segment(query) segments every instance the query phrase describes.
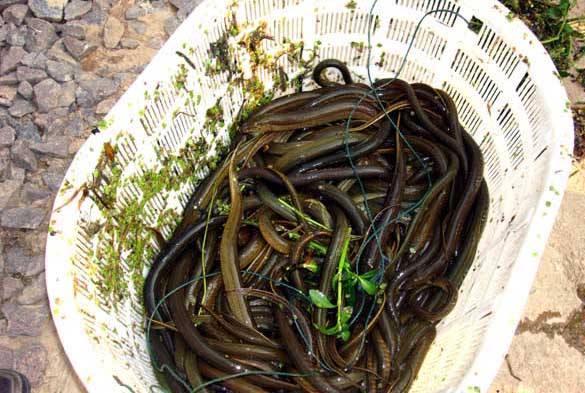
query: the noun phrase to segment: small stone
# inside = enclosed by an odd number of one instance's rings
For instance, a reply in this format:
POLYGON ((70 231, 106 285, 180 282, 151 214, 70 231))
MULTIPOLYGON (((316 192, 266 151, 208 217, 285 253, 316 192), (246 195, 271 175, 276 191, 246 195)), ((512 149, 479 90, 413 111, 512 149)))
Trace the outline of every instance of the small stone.
POLYGON ((68 149, 70 142, 69 137, 61 136, 54 136, 48 141, 44 143, 35 143, 31 144, 30 148, 31 150, 40 154, 61 158, 66 158, 68 155, 68 149))
POLYGON ((116 101, 115 98, 109 98, 102 101, 96 106, 95 113, 98 114, 106 114, 112 108, 116 101))
POLYGON ((8 35, 8 24, 4 24, 4 25, 0 23, 0 47, 6 39, 8 35))
POLYGON ((29 381, 31 386, 36 388, 36 387, 40 386, 43 381, 47 367, 48 362, 46 349, 42 346, 38 344, 35 344, 16 351, 14 355, 14 369, 26 376, 29 381))
POLYGON ((9 24, 6 39, 7 43, 12 46, 16 46, 23 47, 26 42, 28 30, 26 26, 16 26, 12 24, 9 24))
POLYGON ((6 180, 0 184, 0 210, 2 210, 8 205, 11 200, 18 192, 20 188, 21 184, 18 180, 6 180))
POLYGON ((27 81, 32 84, 35 84, 47 78, 47 73, 40 69, 32 68, 25 66, 19 66, 17 69, 17 77, 19 81, 27 81))
POLYGON ((27 53, 22 59, 20 63, 31 68, 44 69, 46 68, 47 58, 43 52, 33 52, 27 53))
POLYGON ((33 88, 31 84, 27 81, 23 81, 19 84, 17 92, 24 98, 28 100, 32 99, 33 95, 33 88))
POLYGON ((10 179, 18 181, 21 185, 23 183, 26 176, 26 172, 23 168, 19 168, 15 166, 11 166, 10 171, 10 179))
POLYGON ((165 31, 169 36, 173 34, 173 33, 178 27, 181 23, 179 19, 177 17, 173 16, 166 19, 165 18, 164 25, 164 29, 165 31))
POLYGON ((65 12, 64 15, 66 20, 72 20, 80 17, 86 14, 90 11, 92 7, 92 1, 72 0, 74 1, 69 2, 65 8, 65 12))
POLYGON ((28 5, 30 9, 31 9, 35 16, 54 22, 60 22, 63 18, 64 8, 68 0, 28 0, 28 5))
POLYGON ((117 19, 113 17, 109 17, 106 22, 104 26, 103 35, 104 46, 107 48, 112 49, 116 47, 120 41, 124 33, 125 28, 122 22, 117 19))
POLYGON ((204 0, 170 0, 170 3, 174 6, 179 10, 185 10, 188 12, 192 11, 195 7, 203 1, 204 0))
POLYGON ((65 174, 65 169, 57 167, 52 167, 45 171, 41 176, 45 184, 50 190, 54 192, 58 191, 60 187, 65 174))
POLYGON ((42 222, 45 216, 45 210, 38 208, 33 208, 25 207, 23 208, 15 208, 3 210, 1 220, 1 226, 8 228, 19 229, 37 229, 42 222))
POLYGON ((90 53, 94 51, 97 47, 86 42, 70 36, 63 37, 63 43, 68 52, 72 55, 75 59, 80 60, 82 59, 90 53))
POLYGON ((120 41, 120 45, 122 48, 129 49, 133 49, 137 48, 140 44, 141 43, 137 40, 129 38, 124 38, 120 41))
POLYGON ((5 265, 5 272, 8 274, 19 274, 25 276, 33 276, 41 273, 44 269, 44 257, 41 255, 29 255, 24 252, 22 248, 18 247, 11 247, 13 248, 5 249, 4 253, 5 265))
POLYGON ((33 279, 31 283, 25 286, 17 300, 18 303, 24 305, 32 305, 37 304, 41 302, 47 298, 46 286, 45 281, 45 274, 41 273, 40 275, 33 279))
MULTIPOLYGON (((43 51, 50 47, 58 39, 56 32, 55 27, 50 23, 45 20, 34 18, 30 18, 25 21, 29 27, 27 41, 25 45, 25 49, 30 52, 38 52, 43 51)), ((49 0, 52 1, 62 1, 60 0, 49 0)))
POLYGON ((61 92, 61 88, 59 84, 52 79, 48 78, 33 86, 34 94, 34 98, 38 108, 39 112, 47 112, 50 110, 59 106, 59 97, 61 92))
MULTIPOLYGON (((0 345, 0 369, 12 369, 13 367, 13 361, 14 357, 13 352, 10 348, 6 347, 0 345)), ((3 334, 1 330, 0 334, 3 334)))
POLYGON ((10 86, 0 86, 0 106, 10 107, 13 103, 13 101, 16 95, 16 90, 14 87, 10 86))
POLYGON ((154 49, 160 49, 164 43, 164 39, 161 37, 156 36, 150 38, 147 44, 148 47, 154 49))
POLYGON ((5 147, 11 147, 15 140, 15 129, 9 126, 5 126, 5 127, 0 128, 0 148, 5 147))
POLYGON ((1 301, 5 301, 11 298, 20 292, 24 286, 21 280, 11 277, 5 277, 2 281, 2 292, 1 301))
POLYGON ((90 94, 92 98, 99 102, 100 101, 110 96, 116 92, 118 88, 118 82, 112 79, 95 77, 94 75, 90 74, 83 74, 78 80, 79 86, 90 94))
POLYGON ((137 33, 137 34, 142 35, 146 32, 147 26, 145 23, 135 20, 133 21, 129 21, 128 24, 131 28, 133 30, 137 33))
POLYGON ((36 171, 37 167, 37 162, 36 158, 34 154, 28 147, 26 142, 22 140, 18 139, 14 144, 11 149, 11 154, 12 160, 15 165, 24 169, 32 171, 36 171))
POLYGON ((73 80, 73 67, 68 63, 55 61, 53 60, 47 60, 47 70, 49 75, 54 79, 59 82, 65 82, 73 80))
POLYGON ((11 71, 15 70, 18 64, 27 52, 20 47, 10 47, 3 55, 0 64, 0 75, 3 75, 11 71))
POLYGON ((27 114, 34 112, 35 108, 33 104, 28 101, 23 99, 17 98, 9 108, 9 112, 11 116, 19 118, 24 116, 27 114))
POLYGON ((14 85, 18 84, 18 80, 16 74, 16 72, 13 72, 0 77, 0 86, 9 85, 14 85))
MULTIPOLYGON (((85 128, 84 123, 82 116, 78 113, 73 113, 69 115, 69 116, 61 129, 64 135, 72 136, 76 137, 82 135, 85 128)), ((86 119, 88 117, 83 117, 86 119)))
POLYGON ((61 94, 59 98, 59 107, 68 107, 76 102, 76 92, 77 86, 74 81, 70 81, 65 83, 61 87, 61 94))
POLYGON ((14 121, 10 124, 16 131, 17 139, 30 141, 35 142, 40 142, 41 138, 40 137, 40 133, 38 128, 29 118, 25 118, 18 121, 14 121))
POLYGON ((38 200, 42 200, 47 198, 51 196, 51 192, 45 189, 40 188, 30 183, 26 183, 23 188, 21 192, 21 198, 25 204, 30 204, 38 200))
POLYGON ((64 36, 70 36, 79 39, 85 39, 86 34, 85 33, 85 29, 83 25, 82 25, 78 22, 69 22, 63 25, 59 25, 60 29, 60 30, 64 36))
POLYGON ((142 7, 140 5, 136 4, 128 9, 125 14, 125 18, 128 20, 134 20, 145 15, 146 15, 146 10, 142 7))
POLYGON ((28 6, 21 4, 15 4, 8 7, 3 11, 2 15, 6 23, 12 23, 15 25, 21 25, 28 11, 28 6))
POLYGON ((55 43, 47 53, 47 57, 54 60, 66 62, 74 66, 77 66, 77 60, 73 57, 67 52, 66 53, 65 47, 63 43, 63 39, 58 39, 55 43))

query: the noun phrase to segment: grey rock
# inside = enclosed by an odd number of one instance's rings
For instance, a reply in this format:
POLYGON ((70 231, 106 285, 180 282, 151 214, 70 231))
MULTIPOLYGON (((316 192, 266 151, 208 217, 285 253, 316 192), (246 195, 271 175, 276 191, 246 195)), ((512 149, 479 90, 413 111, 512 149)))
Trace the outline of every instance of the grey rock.
POLYGON ((56 131, 58 131, 58 134, 62 134, 75 137, 83 134, 84 128, 84 122, 81 115, 79 113, 75 112, 66 117, 59 118, 54 121, 49 128, 49 133, 57 134, 56 131))
POLYGON ((147 13, 145 9, 138 4, 135 4, 135 5, 131 7, 126 11, 125 15, 125 19, 130 20, 134 20, 145 15, 147 13))
POLYGON ((28 6, 23 4, 15 4, 8 7, 3 11, 2 15, 6 23, 12 23, 18 26, 22 23, 28 11, 28 6))
POLYGON ((69 2, 65 8, 64 16, 66 20, 72 20, 80 17, 86 14, 91 10, 92 6, 92 1, 73 0, 69 2))
POLYGON ((0 106, 10 107, 11 106, 16 95, 16 88, 12 86, 8 86, 4 85, 5 86, 0 86, 0 106))
POLYGON ((35 344, 15 351, 14 358, 14 366, 15 370, 25 375, 28 379, 32 387, 38 387, 42 382, 44 378, 48 363, 48 359, 47 350, 41 345, 35 344))
MULTIPOLYGON (((5 181, 11 179, 11 167, 10 152, 9 148, 0 148, 0 181, 5 181)), ((2 262, 2 258, 0 256, 0 262, 2 262)))
POLYGON ((13 297, 19 293, 24 286, 21 280, 16 278, 10 277, 5 277, 2 281, 2 295, 0 300, 5 301, 13 297))
POLYGON ((33 104, 28 101, 23 99, 18 98, 14 100, 14 101, 10 107, 9 110, 10 115, 17 118, 22 117, 30 113, 34 112, 35 108, 33 104))
POLYGON ((55 136, 48 141, 44 143, 34 143, 29 146, 31 150, 40 154, 56 157, 64 158, 68 156, 69 147, 70 141, 69 137, 63 136, 55 136))
POLYGON ((204 0, 170 0, 169 2, 179 10, 184 10, 188 12, 192 11, 195 7, 203 1, 204 0))
POLYGON ((15 72, 13 72, 0 77, 0 86, 7 85, 14 85, 18 84, 18 80, 15 72))
POLYGON ((17 90, 20 95, 24 98, 28 100, 32 99, 33 95, 33 88, 31 84, 27 81, 22 81, 19 85, 17 90))
POLYGON ((0 211, 4 209, 18 192, 21 186, 20 182, 16 180, 6 180, 0 184, 0 211))
MULTIPOLYGON (((45 20, 34 18, 30 18, 25 21, 29 27, 27 40, 25 45, 25 49, 30 52, 36 52, 43 51, 50 47, 58 38, 56 32, 55 27, 50 23, 45 20)), ((53 1, 61 1, 59 0, 50 0, 53 1)))
POLYGON ((129 21, 128 24, 132 30, 138 34, 142 35, 143 34, 146 32, 147 26, 145 23, 135 20, 133 21, 129 21))
POLYGON ((147 46, 153 49, 160 49, 164 43, 164 39, 161 37, 156 36, 150 38, 147 44, 147 46))
POLYGON ((88 23, 88 24, 92 24, 101 26, 107 18, 108 13, 103 4, 98 1, 94 1, 90 12, 83 16, 82 20, 88 23))
POLYGON ((35 171, 37 168, 37 162, 36 158, 34 154, 28 147, 26 142, 18 138, 14 144, 11 149, 11 155, 13 163, 18 167, 28 170, 35 171))
POLYGON ((47 70, 49 75, 54 79, 59 82, 64 82, 71 81, 73 78, 74 70, 72 66, 68 63, 55 61, 53 60, 47 60, 47 70))
POLYGON ((59 25, 60 30, 63 36, 70 36, 79 39, 85 39, 86 35, 84 26, 78 22, 69 22, 63 25, 59 25))
POLYGON ((13 246, 13 247, 4 250, 5 270, 6 274, 19 274, 25 276, 33 276, 41 273, 44 269, 44 257, 41 255, 29 255, 20 247, 13 246))
POLYGON ((23 168, 19 168, 15 166, 11 166, 10 169, 10 178, 11 180, 15 180, 22 184, 26 176, 26 172, 23 168))
POLYGON ((61 107, 68 107, 76 102, 76 93, 77 85, 74 81, 70 81, 64 83, 61 87, 61 93, 59 99, 58 105, 61 107))
POLYGON ((5 126, 5 127, 0 128, 0 148, 3 147, 11 147, 15 140, 15 129, 9 126, 5 126))
POLYGON ((106 48, 112 49, 116 47, 120 41, 124 33, 125 29, 124 24, 114 17, 110 16, 107 20, 104 26, 103 33, 103 41, 106 48))
POLYGON ((28 118, 25 118, 18 121, 12 121, 10 125, 16 130, 17 139, 22 140, 26 140, 34 142, 38 142, 41 140, 39 130, 37 126, 28 118))
POLYGON ((173 16, 166 19, 165 18, 164 25, 164 29, 165 31, 169 36, 173 34, 173 33, 178 27, 181 23, 181 22, 177 17, 173 16))
POLYGON ((2 213, 0 225, 7 228, 20 229, 37 229, 42 222, 45 216, 45 210, 38 208, 23 207, 23 208, 4 209, 2 213))
POLYGON ((63 19, 64 7, 68 0, 28 0, 28 6, 37 18, 41 18, 55 22, 59 22, 63 19))
POLYGON ((43 70, 26 66, 19 66, 16 73, 17 77, 20 82, 27 81, 32 84, 35 84, 47 78, 47 73, 43 70))
POLYGON ((2 56, 0 63, 0 75, 3 75, 11 71, 15 70, 18 64, 27 52, 23 48, 19 47, 10 47, 2 56))
POLYGON ((83 108, 92 107, 96 104, 96 99, 92 96, 90 92, 85 89, 81 88, 83 87, 78 86, 76 90, 76 101, 79 106, 83 108))
POLYGON ((33 52, 27 53, 22 59, 20 63, 31 68, 44 69, 46 68, 47 58, 43 52, 33 52))
POLYGON ((41 113, 46 112, 50 110, 59 106, 59 97, 61 92, 61 88, 59 84, 52 79, 48 78, 33 86, 34 94, 34 98, 37 105, 38 109, 41 113))
POLYGON ((101 115, 105 114, 112 108, 116 101, 114 98, 109 98, 107 99, 102 101, 96 106, 95 113, 101 115))
POLYGON ((55 42, 51 48, 47 53, 47 57, 54 60, 66 62, 73 65, 73 66, 77 66, 77 60, 73 57, 67 52, 66 53, 65 47, 63 43, 63 39, 60 39, 55 42))
POLYGON ((51 167, 41 175, 44 183, 50 190, 54 192, 58 191, 61 185, 63 179, 65 175, 65 169, 58 167, 51 167))
POLYGON ((26 26, 16 26, 9 23, 6 37, 6 41, 9 45, 23 47, 26 42, 28 30, 26 26))
POLYGON ((10 5, 15 4, 19 4, 26 3, 26 1, 22 0, 0 0, 0 8, 3 8, 10 5))
POLYGON ((68 52, 72 55, 75 59, 80 60, 95 50, 97 47, 85 41, 82 41, 76 38, 69 36, 63 37, 63 43, 68 52))
POLYGON ((2 25, 1 23, 0 26, 0 48, 5 40, 6 42, 7 35, 8 37, 8 32, 9 28, 8 24, 2 25))
MULTIPOLYGON (((0 369, 12 369, 13 367, 13 361, 14 357, 13 350, 7 347, 5 347, 0 345, 0 369)), ((1 330, 0 334, 2 334, 1 330)))
POLYGON ((34 185, 30 183, 26 183, 23 187, 20 194, 22 201, 27 204, 30 204, 38 200, 46 199, 51 196, 51 192, 47 190, 34 185))
POLYGON ((137 40, 129 38, 122 38, 120 42, 120 46, 123 48, 129 49, 133 49, 137 48, 140 44, 141 43, 137 40))
POLYGON ((118 88, 118 82, 114 80, 106 78, 100 78, 95 76, 91 74, 82 74, 78 79, 78 83, 81 88, 87 91, 96 102, 100 101, 115 93, 118 88))
POLYGON ((18 296, 17 301, 19 304, 26 305, 30 305, 37 304, 45 300, 47 296, 45 280, 45 274, 41 273, 40 275, 36 277, 23 289, 21 294, 18 296))

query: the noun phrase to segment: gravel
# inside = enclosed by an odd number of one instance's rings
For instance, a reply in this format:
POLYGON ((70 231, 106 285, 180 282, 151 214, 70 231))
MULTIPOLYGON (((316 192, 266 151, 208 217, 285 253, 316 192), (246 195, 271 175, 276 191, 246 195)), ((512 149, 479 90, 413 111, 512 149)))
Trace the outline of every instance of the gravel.
POLYGON ((38 387, 43 380, 48 363, 47 352, 43 346, 38 344, 34 344, 18 350, 14 352, 14 366, 15 370, 25 375, 28 379, 32 387, 38 387))
POLYGON ((20 95, 25 99, 28 100, 32 99, 33 95, 33 88, 31 84, 27 81, 22 81, 19 85, 17 90, 20 95))
POLYGON ((50 167, 49 169, 42 173, 41 177, 44 183, 51 191, 55 192, 59 190, 62 181, 65 175, 65 168, 59 167, 50 167))
POLYGON ((28 11, 28 6, 23 4, 15 4, 8 7, 3 11, 2 15, 4 19, 5 23, 11 23, 17 26, 21 25, 28 11))
POLYGON ((41 303, 46 297, 46 292, 45 275, 43 272, 32 280, 27 286, 26 285, 17 299, 17 302, 22 305, 32 305, 41 303))
POLYGON ((46 67, 47 59, 46 55, 42 52, 32 52, 27 54, 21 59, 21 64, 32 68, 45 69, 46 67))
POLYGON ((86 14, 90 11, 92 7, 92 1, 72 0, 74 1, 69 2, 65 8, 64 12, 64 16, 66 20, 71 20, 76 19, 86 14))
POLYGON ((124 24, 114 17, 109 17, 106 22, 104 26, 103 35, 103 41, 106 48, 112 49, 116 47, 120 41, 124 33, 125 29, 124 24))
POLYGON ((44 155, 61 158, 65 158, 69 155, 68 151, 69 151, 70 138, 66 136, 54 136, 48 141, 44 143, 35 143, 31 144, 30 149, 35 152, 44 155))
POLYGON ((44 188, 40 188, 39 186, 34 185, 30 183, 26 183, 23 187, 20 194, 21 200, 26 204, 30 204, 36 201, 45 199, 51 196, 51 192, 44 188))
POLYGON ((14 144, 11 149, 11 154, 12 162, 18 167, 22 168, 26 170, 30 170, 35 171, 38 167, 36 158, 33 152, 28 148, 28 143, 21 139, 18 139, 14 144))
POLYGON ((48 111, 59 106, 59 101, 61 90, 61 86, 57 82, 50 78, 47 78, 33 87, 34 93, 34 98, 38 108, 39 112, 43 113, 48 111))
POLYGON ((10 47, 3 55, 0 61, 0 76, 14 70, 15 70, 18 64, 27 52, 23 48, 19 47, 10 47))
POLYGON ((9 24, 7 30, 6 41, 9 45, 13 46, 17 46, 21 47, 25 45, 27 37, 28 30, 26 26, 16 26, 13 24, 9 24))
POLYGON ((35 108, 33 104, 26 100, 18 98, 13 101, 13 102, 9 109, 9 112, 11 116, 19 118, 31 113, 34 112, 35 108))
POLYGON ((18 190, 19 192, 22 183, 17 180, 6 180, 1 183, 0 192, 0 211, 4 209, 12 200, 15 195, 18 195, 18 190))
POLYGON ((21 280, 10 276, 3 278, 1 288, 2 288, 1 299, 3 302, 11 298, 20 293, 24 286, 21 280))
POLYGON ((2 85, 4 86, 0 86, 0 106, 10 107, 12 104, 17 92, 16 88, 12 86, 2 85))
POLYGON ((0 148, 5 147, 10 147, 14 143, 16 134, 14 128, 13 128, 9 126, 5 126, 5 127, 0 128, 0 148))
POLYGON ((48 60, 46 64, 47 66, 47 71, 50 76, 54 79, 59 82, 63 82, 72 81, 74 74, 74 69, 72 65, 68 63, 52 60, 48 60))
POLYGON ((46 214, 44 209, 28 207, 18 208, 4 209, 2 212, 0 225, 7 228, 20 229, 37 229, 42 222, 46 214))
POLYGON ((41 334, 42 328, 49 316, 49 310, 46 304, 31 306, 23 305, 19 305, 12 303, 5 303, 0 309, 8 321, 7 332, 6 332, 9 337, 23 336, 38 336, 41 334))
POLYGON ((28 5, 36 17, 43 18, 55 22, 59 22, 63 19, 64 7, 68 0, 28 0, 28 5))
POLYGON ((35 84, 47 78, 47 74, 44 70, 30 67, 26 66, 19 66, 16 72, 19 82, 26 81, 32 84, 35 84))
POLYGON ((47 49, 58 39, 54 25, 44 20, 36 18, 29 18, 26 22, 29 28, 25 49, 30 52, 39 52, 47 49))

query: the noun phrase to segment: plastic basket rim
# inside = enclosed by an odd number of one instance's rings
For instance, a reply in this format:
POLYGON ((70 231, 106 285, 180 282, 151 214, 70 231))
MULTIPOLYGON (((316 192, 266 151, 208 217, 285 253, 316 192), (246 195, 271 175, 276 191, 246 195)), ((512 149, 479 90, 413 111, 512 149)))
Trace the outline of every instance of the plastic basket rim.
MULTIPOLYGON (((522 53, 536 66, 531 70, 550 91, 546 100, 547 107, 557 120, 557 125, 551 134, 551 157, 547 173, 542 173, 545 177, 544 188, 528 225, 529 229, 504 289, 497 297, 504 299, 517 298, 515 302, 500 302, 484 338, 482 345, 462 382, 446 391, 466 392, 466 387, 478 387, 482 392, 489 387, 498 370, 512 339, 526 302, 544 250, 565 192, 571 165, 571 153, 573 149, 574 126, 571 113, 565 107, 568 97, 552 61, 546 50, 531 30, 517 18, 511 21, 508 17, 511 11, 496 0, 460 0, 458 4, 490 17, 501 19, 501 24, 508 23, 515 39, 529 41, 529 53, 522 53), (500 351, 495 351, 487 345, 496 338, 507 345, 500 345, 500 351), (550 188, 559 192, 556 197, 546 196, 544 191, 550 188), (480 364, 483 373, 474 373, 480 364), (515 297, 505 296, 513 290, 515 297)), ((49 233, 46 244, 45 259, 46 282, 51 314, 63 348, 74 370, 87 391, 94 392, 101 391, 105 380, 112 386, 117 386, 102 359, 91 360, 92 345, 82 326, 74 298, 74 291, 67 275, 72 250, 63 250, 64 244, 73 249, 71 241, 49 233)), ((119 105, 130 91, 146 84, 145 76, 150 68, 161 60, 173 39, 188 29, 189 21, 195 19, 193 11, 154 57, 105 118, 116 112, 124 111, 119 105)), ((64 215, 75 213, 75 209, 68 208, 56 209, 67 202, 62 183, 54 201, 50 220, 51 226, 55 223, 57 231, 64 229, 63 233, 74 230, 76 219, 64 215)), ((71 177, 76 161, 104 143, 114 136, 107 132, 90 136, 76 154, 67 171, 63 181, 71 177)), ((206 0, 195 8, 209 5, 214 0, 206 0)), ((126 391, 121 384, 120 391, 126 391)))

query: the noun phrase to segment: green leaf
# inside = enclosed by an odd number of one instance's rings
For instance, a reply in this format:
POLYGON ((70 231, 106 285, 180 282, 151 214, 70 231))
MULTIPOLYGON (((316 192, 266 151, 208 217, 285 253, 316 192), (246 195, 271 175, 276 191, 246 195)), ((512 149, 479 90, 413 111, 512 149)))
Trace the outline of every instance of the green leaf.
POLYGON ((378 275, 378 271, 376 270, 371 270, 359 276, 365 279, 369 280, 373 278, 378 275))
POLYGON ((317 273, 319 270, 319 266, 315 260, 312 259, 307 262, 301 265, 304 268, 312 272, 313 273, 317 273))
POLYGON ((362 277, 358 277, 359 283, 362 288, 368 295, 372 296, 376 294, 378 288, 377 285, 370 281, 362 277))
POLYGON ((345 342, 347 342, 349 340, 350 336, 351 335, 349 330, 345 329, 346 330, 342 330, 338 336, 340 338, 345 342))
POLYGON ((311 289, 309 292, 309 295, 313 304, 319 308, 328 309, 335 308, 337 307, 333 304, 331 302, 324 293, 318 290, 311 289))

